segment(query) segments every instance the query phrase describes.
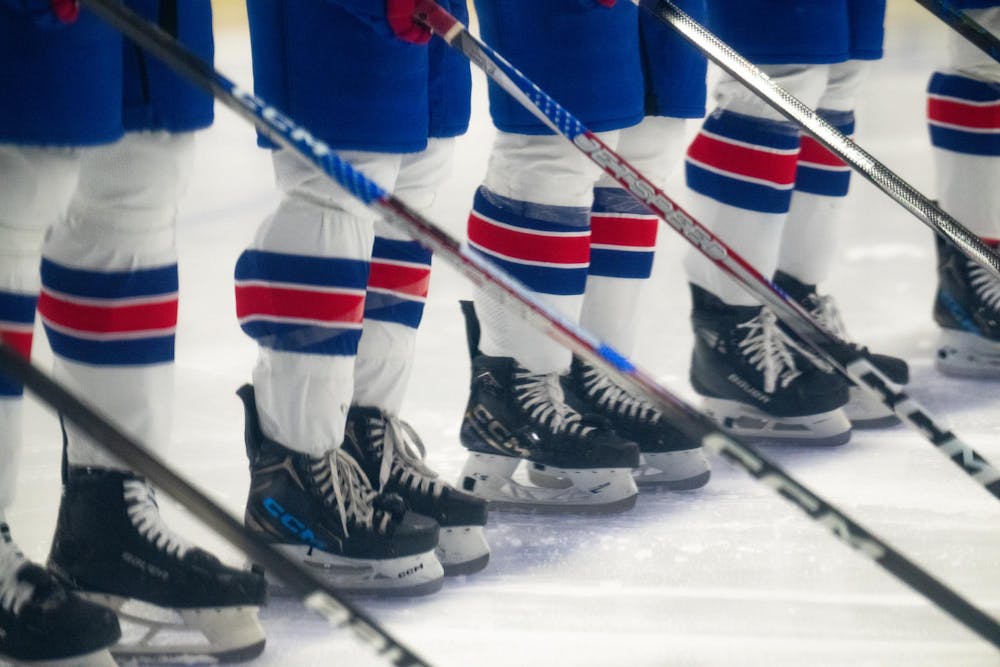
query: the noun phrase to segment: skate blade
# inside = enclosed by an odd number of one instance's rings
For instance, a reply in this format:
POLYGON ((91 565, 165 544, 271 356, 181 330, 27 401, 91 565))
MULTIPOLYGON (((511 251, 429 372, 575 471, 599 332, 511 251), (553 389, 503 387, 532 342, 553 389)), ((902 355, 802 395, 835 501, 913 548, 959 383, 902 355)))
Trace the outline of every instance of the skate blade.
POLYGON ((438 546, 435 553, 443 568, 445 576, 454 576, 471 574, 480 571, 486 567, 489 561, 490 553, 483 526, 467 526, 445 527, 441 526, 438 546))
POLYGON ((264 632, 259 620, 257 606, 183 609, 166 608, 138 600, 97 593, 80 593, 85 599, 110 608, 116 612, 122 626, 122 639, 109 650, 117 660, 138 659, 155 662, 159 661, 204 663, 206 659, 219 663, 245 661, 260 656, 265 646, 264 632))
POLYGON ((776 417, 762 412, 751 406, 739 402, 713 398, 705 398, 703 404, 704 411, 717 422, 724 431, 740 438, 750 444, 765 444, 819 446, 826 447, 843 445, 850 440, 851 424, 843 410, 839 409, 813 415, 789 417, 776 417))
POLYGON ((1000 379, 1000 343, 990 341, 980 336, 971 333, 951 330, 943 330, 940 335, 936 361, 936 369, 943 374, 960 378, 983 379, 1000 379))
MULTIPOLYGON (((638 486, 647 491, 659 490, 670 491, 694 490, 707 484, 711 475, 708 463, 701 448, 676 452, 641 453, 640 458, 640 465, 632 470, 632 476, 638 486)), ((565 488, 571 482, 556 476, 543 466, 531 465, 528 472, 529 481, 538 486, 548 488, 565 488)))
MULTIPOLYGON (((901 420, 886 406, 873 397, 867 390, 852 385, 849 390, 849 401, 843 409, 853 429, 869 429, 886 428, 900 424, 901 420)), ((890 385, 897 391, 901 388, 897 385, 890 385)))
POLYGON ((551 486, 538 486, 523 483, 512 478, 523 459, 472 452, 463 468, 460 485, 463 490, 486 500, 491 510, 534 513, 615 513, 625 511, 634 506, 638 490, 628 468, 571 469, 550 467, 535 463, 528 463, 532 467, 547 472, 560 481, 551 486))
POLYGON ((701 448, 671 452, 643 452, 640 456, 640 465, 633 470, 633 476, 637 484, 642 487, 655 487, 659 490, 690 490, 702 487, 708 483, 711 473, 707 458, 701 448))
POLYGON ((8 664, 19 667, 117 667, 118 664, 107 649, 100 650, 81 655, 65 658, 45 660, 20 661, 0 655, 0 664, 8 664))
MULTIPOLYGON (((283 552, 325 580, 339 592, 358 597, 406 597, 433 594, 443 587, 444 569, 432 551, 407 556, 383 559, 348 558, 320 551, 305 545, 275 545, 283 552)), ((270 593, 277 595, 287 595, 291 593, 267 573, 270 593)))

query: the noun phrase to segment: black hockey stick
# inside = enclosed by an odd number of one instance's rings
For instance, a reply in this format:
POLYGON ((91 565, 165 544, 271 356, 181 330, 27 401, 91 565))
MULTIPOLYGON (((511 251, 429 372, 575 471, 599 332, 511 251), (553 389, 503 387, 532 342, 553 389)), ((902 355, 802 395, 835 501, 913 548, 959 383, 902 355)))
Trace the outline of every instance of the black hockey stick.
POLYGON ((788 499, 847 544, 868 557, 995 646, 1000 647, 1000 624, 828 503, 819 498, 753 450, 721 432, 711 420, 681 401, 618 353, 527 294, 519 284, 482 259, 463 251, 458 241, 351 168, 307 130, 251 94, 241 90, 162 31, 139 18, 113 0, 81 0, 86 5, 120 29, 128 37, 197 84, 209 90, 222 103, 253 124, 275 142, 292 151, 342 187, 386 215, 387 219, 453 264, 465 276, 548 335, 650 399, 678 419, 678 423, 691 438, 736 463, 788 499))
POLYGON ((682 11, 671 0, 631 0, 649 13, 671 26, 725 71, 738 80, 776 110, 796 123, 851 167, 932 229, 955 245, 957 249, 1000 280, 1000 256, 977 236, 941 209, 933 202, 822 118, 813 110, 772 82, 767 75, 682 11))
POLYGON ((866 351, 842 340, 819 323, 806 311, 710 231, 682 209, 660 189, 613 151, 571 114, 492 49, 473 36, 469 30, 432 0, 420 0, 416 18, 425 23, 453 47, 465 55, 508 93, 556 133, 564 136, 627 190, 652 210, 717 266, 728 274, 769 307, 812 348, 815 353, 853 383, 868 390, 870 394, 918 431, 940 451, 994 496, 1000 499, 1000 472, 984 458, 935 419, 906 393, 894 389, 891 382, 871 361, 866 351))
POLYGON ((310 608, 322 615, 335 627, 347 626, 377 652, 399 667, 430 667, 427 663, 393 637, 372 618, 352 603, 346 600, 331 586, 252 533, 237 519, 116 426, 106 417, 27 361, 11 348, 0 341, 0 371, 22 384, 63 417, 74 424, 123 463, 148 479, 166 494, 173 498, 210 528, 277 577, 310 608))
POLYGON ((960 10, 947 0, 915 0, 921 5, 961 35, 971 43, 989 55, 995 60, 1000 62, 1000 38, 986 29, 982 24, 969 17, 967 13, 960 10))

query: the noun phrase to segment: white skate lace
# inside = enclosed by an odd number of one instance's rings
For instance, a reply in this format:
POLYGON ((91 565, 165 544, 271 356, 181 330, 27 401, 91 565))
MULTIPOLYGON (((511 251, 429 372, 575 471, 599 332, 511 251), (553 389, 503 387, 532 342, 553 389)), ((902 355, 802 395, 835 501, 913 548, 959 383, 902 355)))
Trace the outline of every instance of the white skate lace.
POLYGON ((0 544, 0 607, 15 615, 19 613, 21 609, 31 598, 34 591, 34 587, 18 578, 18 571, 26 563, 26 559, 17 547, 13 543, 0 544))
POLYGON ((585 363, 583 374, 583 381, 589 396, 594 399, 597 405, 625 417, 647 424, 654 423, 662 417, 662 413, 651 404, 630 393, 597 369, 585 363))
POLYGON ((375 447, 381 449, 382 455, 379 477, 379 488, 384 488, 394 471, 399 470, 399 483, 420 493, 429 494, 437 499, 447 486, 436 478, 439 476, 424 463, 426 452, 424 445, 410 425, 394 416, 383 415, 381 419, 373 420, 372 431, 375 447))
POLYGON ((126 480, 123 485, 123 493, 129 518, 139 533, 161 550, 172 556, 182 558, 193 547, 164 523, 157 506, 153 489, 145 482, 141 480, 126 480))
POLYGON ((832 333, 842 338, 846 338, 847 332, 839 311, 832 297, 828 295, 813 294, 817 305, 809 312, 816 320, 832 333))
POLYGON ((377 494, 372 487, 360 465, 348 454, 339 448, 326 456, 315 461, 311 467, 313 478, 328 501, 336 503, 345 537, 349 535, 348 528, 348 520, 353 519, 357 525, 367 528, 374 527, 384 534, 390 521, 390 515, 385 512, 376 512, 372 503, 377 494))
POLYGON ((582 416, 565 403, 564 396, 557 373, 533 374, 527 370, 518 366, 514 373, 514 392, 519 405, 533 420, 557 433, 564 433, 575 436, 584 436, 596 429, 592 426, 587 426, 582 423, 582 416))
POLYGON ((967 265, 969 272, 969 280, 980 299, 986 303, 992 310, 1000 312, 1000 282, 988 271, 983 267, 971 260, 967 260, 967 265))
POLYGON ((803 349, 788 337, 779 327, 775 314, 764 308, 759 315, 748 321, 736 326, 740 329, 745 329, 749 331, 739 345, 743 353, 764 378, 764 391, 769 394, 773 393, 778 386, 784 388, 802 373, 797 369, 791 349, 804 353, 803 349))

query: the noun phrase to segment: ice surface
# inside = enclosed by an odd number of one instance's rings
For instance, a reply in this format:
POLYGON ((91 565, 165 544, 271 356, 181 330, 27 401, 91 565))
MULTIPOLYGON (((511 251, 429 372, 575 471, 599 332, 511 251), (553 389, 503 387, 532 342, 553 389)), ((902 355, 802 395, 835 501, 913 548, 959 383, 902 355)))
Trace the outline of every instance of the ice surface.
MULTIPOLYGON (((642 495, 633 511, 608 518, 491 515, 492 563, 482 574, 447 581, 443 592, 422 600, 361 603, 394 635, 436 666, 596 665, 997 665, 997 652, 875 565, 851 551, 782 499, 725 462, 716 460, 711 484, 697 492, 642 495)), ((232 270, 236 257, 275 202, 269 161, 242 122, 220 107, 216 127, 201 136, 196 178, 182 208, 179 233, 182 290, 178 356, 177 423, 171 461, 234 513, 241 513, 248 479, 242 441, 242 413, 233 391, 249 378, 255 348, 239 331, 234 318, 232 270)), ((1000 613, 1000 505, 913 431, 900 427, 856 434, 849 445, 832 450, 765 450, 790 473, 990 613, 1000 613)), ((912 394, 989 459, 1000 460, 997 383, 951 380, 938 375, 931 366, 936 332, 929 315, 934 283, 932 236, 924 226, 868 183, 856 177, 834 275, 825 288, 837 297, 852 335, 872 348, 903 356, 912 364, 912 394)), ((946 28, 901 0, 892 3, 887 58, 876 66, 859 110, 858 142, 921 191, 934 194, 922 95, 929 74, 942 57, 946 28)), ((469 373, 457 300, 470 294, 468 285, 438 257, 405 415, 428 444, 431 465, 452 480, 465 458, 457 437, 469 373)), ((672 390, 693 399, 685 379, 690 343, 687 293, 680 264, 687 245, 664 226, 653 279, 646 291, 636 360, 672 390)), ((55 419, 31 399, 18 501, 9 518, 19 543, 34 557, 44 560, 58 502, 59 429, 55 419)), ((346 630, 334 630, 293 600, 277 600, 263 613, 270 645, 258 665, 338 665, 383 664, 346 630)), ((474 127, 460 142, 454 178, 441 196, 432 218, 460 236, 474 189, 483 172, 491 135, 482 80, 477 73, 474 127)), ((236 81, 250 83, 248 47, 241 31, 220 33, 218 66, 236 81)), ((170 522, 237 563, 242 557, 167 500, 162 501, 170 522)), ((39 331, 36 358, 45 365, 51 356, 39 331)), ((684 201, 678 173, 669 192, 684 201)))

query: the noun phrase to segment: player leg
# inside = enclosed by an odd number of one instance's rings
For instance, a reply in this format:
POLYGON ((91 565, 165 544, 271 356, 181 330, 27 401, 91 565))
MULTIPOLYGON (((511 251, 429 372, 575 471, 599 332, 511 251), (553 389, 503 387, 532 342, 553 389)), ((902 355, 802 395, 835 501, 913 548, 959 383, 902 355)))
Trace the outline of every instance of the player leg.
MULTIPOLYGON (((0 375, 0 563, 0 658, 17 664, 43 661, 52 665, 109 666, 115 664, 106 649, 120 637, 117 619, 111 612, 69 594, 63 584, 48 571, 26 560, 10 534, 5 512, 12 506, 23 437, 22 429, 23 387, 0 375)), ((72 149, 36 148, 0 144, 0 339, 28 358, 31 352, 36 305, 39 292, 38 266, 45 229, 64 213, 76 184, 80 153, 72 149)))
MULTIPOLYGON (((634 345, 641 288, 651 275, 659 219, 605 173, 596 184, 591 215, 591 255, 581 319, 581 325, 626 355, 631 355, 634 345)), ((655 406, 627 391, 598 369, 575 357, 569 374, 563 378, 567 396, 579 401, 578 409, 582 412, 596 413, 609 420, 617 433, 637 443, 640 449, 640 465, 632 472, 637 482, 676 490, 696 488, 707 483, 710 472, 701 446, 689 440, 673 427, 655 406)), ((676 156, 680 155, 684 139, 684 119, 649 116, 639 125, 622 130, 617 151, 642 173, 662 185, 676 156)))
MULTIPOLYGON (((1000 180, 1000 64, 956 34, 949 38, 949 67, 934 74, 930 79, 928 112, 939 200, 942 208, 995 249, 1000 247, 1000 190, 995 186, 1000 180)), ((1000 282, 937 235, 938 288, 933 310, 934 318, 941 330, 936 368, 949 375, 1000 378, 1000 282)), ((988 29, 1000 31, 1000 8, 965 10, 988 29)))
MULTIPOLYGON (((850 181, 850 168, 821 144, 807 135, 803 135, 796 173, 796 182, 782 239, 775 282, 828 329, 842 337, 846 337, 846 330, 833 298, 817 292, 817 285, 827 278, 833 263, 839 228, 850 181)), ((848 137, 853 134, 855 122, 853 110, 869 64, 861 60, 830 65, 829 83, 818 104, 818 114, 848 137)), ((870 428, 898 424, 898 418, 886 407, 868 397, 866 390, 851 386, 849 403, 843 408, 854 428, 870 428)), ((908 382, 908 367, 902 359, 881 354, 871 354, 872 361, 898 386, 908 382)))
MULTIPOLYGON (((276 212, 262 224, 251 247, 240 257, 236 270, 238 315, 244 331, 259 343, 259 356, 253 375, 254 386, 240 390, 247 412, 247 450, 251 463, 251 487, 245 514, 247 526, 319 571, 344 591, 381 595, 430 593, 441 587, 443 569, 434 555, 439 529, 431 519, 409 512, 397 496, 375 493, 360 464, 341 445, 355 392, 354 369, 362 327, 373 242, 374 212, 290 154, 280 151, 275 154, 275 171, 284 196, 276 212)), ((401 158, 396 154, 345 151, 341 155, 380 184, 395 182, 401 158)))
MULTIPOLYGON (((465 307, 472 366, 471 394, 461 429, 461 440, 471 453, 462 474, 462 488, 491 501, 491 506, 559 511, 618 511, 632 506, 637 491, 629 470, 639 462, 636 447, 567 404, 559 378, 570 367, 570 352, 509 313, 491 296, 477 291, 475 308, 465 307), (522 460, 565 480, 554 487, 528 486, 511 477, 522 460)), ((596 168, 560 137, 498 133, 484 185, 479 188, 469 220, 468 236, 471 249, 520 280, 531 294, 575 320, 579 318, 589 256, 589 214, 596 168)))
MULTIPOLYGON (((774 315, 702 255, 691 252, 686 263, 692 291, 695 344, 690 375, 693 388, 705 398, 705 408, 728 430, 751 440, 832 445, 848 441, 851 425, 841 408, 847 401, 847 386, 827 368, 817 367, 778 324, 774 315)), ((776 271, 784 226, 789 209, 799 150, 799 131, 728 75, 719 82, 716 93, 719 108, 708 117, 688 150, 687 183, 694 192, 691 212, 766 277, 776 271)), ((774 65, 763 68, 778 84, 812 107, 826 86, 828 70, 824 65, 774 65)))
MULTIPOLYGON (((421 321, 430 278, 431 253, 405 234, 394 229, 387 221, 375 221, 375 237, 365 305, 364 323, 355 366, 355 392, 347 420, 345 449, 359 462, 376 490, 400 495, 411 509, 437 520, 441 530, 436 553, 447 574, 468 574, 485 568, 490 554, 485 538, 486 502, 449 485, 426 465, 423 445, 410 425, 398 418, 412 368, 416 333, 421 321)), ((433 203, 437 189, 450 172, 454 139, 431 139, 425 152, 403 155, 394 193, 416 211, 427 212, 433 203)))
MULTIPOLYGON (((169 440, 173 401, 174 334, 177 314, 177 273, 174 227, 177 203, 190 171, 194 144, 192 134, 130 133, 119 142, 83 153, 80 181, 67 217, 50 231, 43 252, 40 312, 55 358, 55 377, 85 397, 153 451, 162 455, 169 440)), ((138 637, 129 635, 112 650, 118 655, 205 653, 221 660, 254 656, 263 650, 264 638, 256 610, 264 601, 263 580, 257 575, 230 568, 169 529, 160 518, 152 490, 142 477, 128 470, 70 422, 64 422, 67 467, 57 527, 49 560, 50 568, 86 596, 116 609, 122 618, 144 627, 138 637)))

